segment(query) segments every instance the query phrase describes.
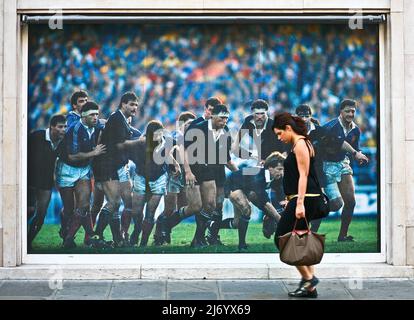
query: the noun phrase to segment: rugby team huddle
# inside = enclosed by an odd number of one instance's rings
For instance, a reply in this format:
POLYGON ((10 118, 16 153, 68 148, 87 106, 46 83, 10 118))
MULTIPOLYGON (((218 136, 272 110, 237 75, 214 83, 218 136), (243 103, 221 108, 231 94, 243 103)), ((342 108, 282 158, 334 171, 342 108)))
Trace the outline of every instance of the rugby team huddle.
MULTIPOLYGON (((171 234, 175 226, 188 217, 195 215, 195 231, 190 246, 196 248, 222 244, 219 233, 221 229, 238 229, 238 252, 247 251, 246 235, 253 205, 263 212, 263 235, 269 239, 275 231, 286 202, 283 190, 283 163, 288 149, 273 132, 273 121, 268 114, 269 105, 266 101, 258 99, 250 103, 250 113, 245 119, 236 136, 232 137, 227 124, 231 111, 218 97, 206 99, 203 115, 198 117, 189 110, 178 115, 176 131, 167 131, 161 122, 153 120, 148 123, 143 134, 131 125, 132 117, 136 116, 141 105, 140 100, 134 92, 127 92, 122 95, 118 108, 107 120, 99 119, 100 109, 98 104, 89 100, 87 92, 80 90, 73 93, 71 103, 73 110, 66 115, 53 115, 48 129, 34 131, 28 137, 28 252, 32 247, 32 243, 43 225, 54 185, 59 191, 62 201, 60 236, 66 249, 76 248, 75 237, 81 226, 85 232, 84 245, 95 248, 146 247, 153 231, 153 244, 159 246, 171 243, 171 234), (234 209, 233 217, 223 219, 223 204, 225 197, 230 200, 234 209), (104 239, 104 231, 109 226, 113 240, 104 239), (156 212, 164 196, 164 210, 155 218, 156 212), (129 234, 131 222, 134 228, 129 234), (231 172, 226 175, 226 166, 231 172)), ((331 211, 336 211, 343 207, 338 241, 355 241, 348 231, 355 205, 354 187, 350 161, 355 160, 361 165, 369 160, 359 149, 360 128, 353 122, 357 105, 356 100, 344 99, 339 106, 339 116, 322 126, 312 116, 312 108, 304 103, 295 109, 296 115, 303 118, 307 124, 309 137, 316 151, 316 166, 319 181, 330 201, 331 211)), ((312 231, 318 231, 320 221, 312 221, 312 231)))

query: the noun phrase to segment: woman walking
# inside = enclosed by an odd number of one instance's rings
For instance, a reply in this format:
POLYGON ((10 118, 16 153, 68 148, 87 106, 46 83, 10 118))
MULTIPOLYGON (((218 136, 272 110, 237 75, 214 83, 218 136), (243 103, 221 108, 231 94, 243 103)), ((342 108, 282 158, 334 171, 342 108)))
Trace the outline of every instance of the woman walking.
MULTIPOLYGON (((293 230, 296 219, 297 221, 296 229, 308 229, 307 223, 314 218, 318 209, 319 197, 323 196, 317 178, 316 171, 314 166, 315 158, 315 152, 307 134, 307 127, 303 119, 285 112, 276 115, 274 119, 274 123, 272 128, 278 139, 293 146, 284 163, 284 171, 283 186, 288 201, 284 213, 279 221, 275 235, 275 244, 279 249, 279 237, 293 230)), ((317 298, 317 293, 316 286, 319 281, 315 276, 314 266, 296 266, 302 278, 297 289, 292 292, 288 292, 290 297, 317 298)))

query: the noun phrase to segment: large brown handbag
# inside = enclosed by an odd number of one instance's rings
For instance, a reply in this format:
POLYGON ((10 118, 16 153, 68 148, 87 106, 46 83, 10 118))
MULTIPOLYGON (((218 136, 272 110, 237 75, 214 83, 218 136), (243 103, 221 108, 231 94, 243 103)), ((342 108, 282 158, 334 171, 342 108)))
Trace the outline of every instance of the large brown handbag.
POLYGON ((292 232, 287 233, 279 238, 280 260, 287 264, 295 266, 309 266, 317 264, 321 261, 324 253, 325 235, 315 233, 310 230, 306 217, 305 219, 307 226, 307 230, 296 230, 297 218, 292 232))

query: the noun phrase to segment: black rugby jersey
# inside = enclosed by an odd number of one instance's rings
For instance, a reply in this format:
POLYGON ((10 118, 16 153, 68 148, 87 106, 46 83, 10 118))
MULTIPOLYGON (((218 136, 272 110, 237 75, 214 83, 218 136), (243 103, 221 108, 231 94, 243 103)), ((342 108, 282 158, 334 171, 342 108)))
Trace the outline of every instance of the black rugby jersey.
POLYGON ((112 113, 105 125, 104 131, 102 131, 100 143, 105 145, 107 150, 105 154, 100 155, 96 160, 97 163, 105 163, 106 166, 110 164, 113 169, 118 169, 128 163, 128 152, 119 150, 116 145, 132 138, 133 132, 130 126, 127 122, 126 119, 120 110, 112 113))
POLYGON ((57 157, 56 146, 53 146, 50 140, 49 129, 45 130, 38 130, 31 133, 28 138, 28 185, 32 187, 48 190, 52 188, 54 183, 54 174, 55 162, 57 157))
MULTIPOLYGON (((249 136, 255 144, 257 151, 260 147, 261 154, 259 160, 265 160, 272 152, 277 151, 282 153, 288 151, 288 148, 285 144, 278 140, 272 129, 273 123, 272 119, 268 118, 263 129, 261 130, 256 130, 256 127, 254 123, 253 115, 248 115, 250 116, 246 117, 239 131, 238 138, 240 144, 240 141, 246 133, 243 131, 247 131, 249 136)), ((249 154, 250 157, 252 154, 251 150, 243 151, 243 154, 249 154)), ((241 157, 242 155, 241 151, 243 147, 241 147, 236 156, 241 157)))

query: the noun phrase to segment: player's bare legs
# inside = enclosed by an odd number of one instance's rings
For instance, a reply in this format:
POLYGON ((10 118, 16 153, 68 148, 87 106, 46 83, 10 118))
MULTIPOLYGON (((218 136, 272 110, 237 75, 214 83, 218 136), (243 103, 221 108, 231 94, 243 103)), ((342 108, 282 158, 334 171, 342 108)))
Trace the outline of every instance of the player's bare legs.
MULTIPOLYGON (((207 227, 207 223, 211 218, 216 206, 216 185, 214 180, 202 182, 199 188, 201 198, 201 202, 202 206, 200 211, 196 213, 196 229, 195 233, 194 238, 191 245, 193 247, 201 247, 207 245, 205 238, 205 231, 207 227)), ((188 199, 190 203, 190 199, 188 198, 188 199)))
POLYGON ((100 211, 105 211, 109 218, 109 222, 111 229, 112 234, 115 245, 119 245, 122 241, 121 230, 121 223, 120 219, 119 208, 121 201, 121 188, 120 184, 118 180, 109 180, 111 181, 106 181, 102 183, 103 190, 106 198, 107 202, 103 209, 100 211))
POLYGON ((70 221, 64 244, 66 248, 74 247, 74 238, 81 225, 84 228, 85 232, 89 237, 93 236, 92 218, 90 212, 90 207, 91 185, 90 180, 80 180, 76 182, 74 189, 75 201, 75 209, 71 220, 70 221))
POLYGON ((347 239, 352 240, 351 236, 348 236, 348 232, 349 226, 352 220, 354 210, 356 202, 355 201, 355 189, 353 180, 351 175, 343 175, 341 181, 338 185, 344 204, 341 216, 341 226, 339 234, 338 239, 347 239))
POLYGON ((229 198, 233 205, 235 210, 235 214, 233 222, 233 228, 238 228, 239 242, 239 246, 238 244, 239 251, 247 249, 246 238, 247 229, 251 214, 251 206, 247 197, 241 190, 236 190, 231 192, 229 198))
POLYGON ((131 232, 130 240, 130 244, 133 246, 138 244, 138 242, 139 236, 142 230, 143 218, 143 211, 145 204, 147 196, 142 194, 139 194, 133 191, 132 196, 132 219, 134 223, 134 228, 132 234, 131 232))
POLYGON ((149 237, 153 228, 154 224, 154 218, 156 210, 159 204, 162 197, 162 195, 159 195, 151 194, 148 199, 145 213, 145 217, 142 224, 142 236, 140 244, 141 248, 147 245, 149 237))
POLYGON ((120 182, 121 188, 121 198, 123 202, 124 206, 124 209, 121 216, 122 235, 123 239, 127 242, 129 241, 129 235, 128 233, 132 217, 132 185, 130 181, 120 182))

